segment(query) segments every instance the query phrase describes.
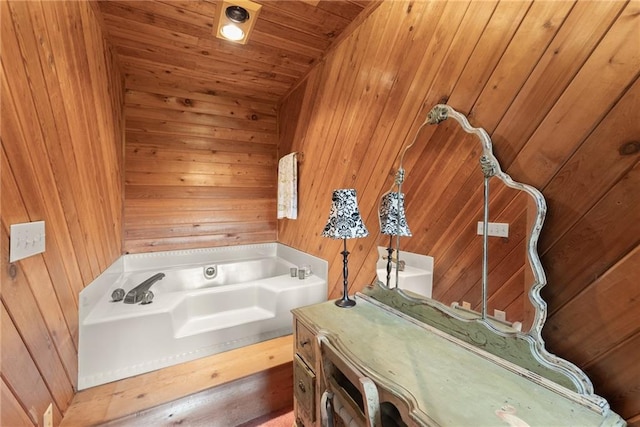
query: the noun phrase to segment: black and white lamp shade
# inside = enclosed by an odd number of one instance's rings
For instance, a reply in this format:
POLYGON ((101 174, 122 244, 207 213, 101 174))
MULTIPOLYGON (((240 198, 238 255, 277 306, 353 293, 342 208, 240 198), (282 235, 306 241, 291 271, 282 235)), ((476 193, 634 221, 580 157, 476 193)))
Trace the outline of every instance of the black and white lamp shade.
POLYGON ((407 236, 412 236, 406 220, 404 205, 404 193, 390 192, 383 196, 380 205, 379 213, 381 233, 387 235, 407 236))
POLYGON ((327 223, 322 232, 322 236, 337 239, 347 239, 367 237, 369 233, 361 217, 357 202, 356 189, 338 189, 333 191, 332 204, 329 216, 327 223))

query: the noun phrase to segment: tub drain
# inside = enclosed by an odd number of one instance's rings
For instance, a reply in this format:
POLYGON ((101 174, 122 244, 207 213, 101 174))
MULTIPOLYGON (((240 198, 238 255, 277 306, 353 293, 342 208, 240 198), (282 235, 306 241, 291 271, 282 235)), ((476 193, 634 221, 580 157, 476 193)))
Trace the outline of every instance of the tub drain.
POLYGON ((206 279, 214 279, 217 274, 217 270, 216 266, 206 266, 204 269, 204 275, 206 279))

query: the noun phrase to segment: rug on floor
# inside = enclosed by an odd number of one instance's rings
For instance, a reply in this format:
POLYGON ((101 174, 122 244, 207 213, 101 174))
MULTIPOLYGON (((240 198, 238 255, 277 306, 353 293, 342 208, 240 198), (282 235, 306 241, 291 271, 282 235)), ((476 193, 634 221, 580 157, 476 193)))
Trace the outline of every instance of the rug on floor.
POLYGON ((293 410, 287 408, 287 409, 264 416, 245 423, 237 427, 292 427, 294 424, 294 415, 293 410))

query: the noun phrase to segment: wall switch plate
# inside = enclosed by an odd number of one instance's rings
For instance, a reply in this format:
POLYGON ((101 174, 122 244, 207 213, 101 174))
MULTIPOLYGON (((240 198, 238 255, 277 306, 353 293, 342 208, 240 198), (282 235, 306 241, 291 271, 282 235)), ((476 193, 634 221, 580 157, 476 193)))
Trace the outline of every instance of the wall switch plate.
MULTIPOLYGON (((509 231, 509 223, 498 223, 488 222, 488 235, 498 237, 508 237, 509 231)), ((477 228, 477 234, 482 236, 483 232, 483 221, 479 221, 477 228)))
POLYGON ((14 262, 45 251, 45 221, 38 221, 29 223, 15 224, 11 225, 10 234, 10 262, 14 262))
POLYGON ((53 411, 52 404, 51 402, 43 415, 43 427, 53 427, 53 411))

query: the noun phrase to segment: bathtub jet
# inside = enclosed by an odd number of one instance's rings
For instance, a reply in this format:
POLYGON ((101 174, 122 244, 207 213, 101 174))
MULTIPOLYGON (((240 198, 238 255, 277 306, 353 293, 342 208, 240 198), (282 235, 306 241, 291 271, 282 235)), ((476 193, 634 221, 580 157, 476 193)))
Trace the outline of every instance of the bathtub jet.
POLYGON ((143 254, 125 255, 80 293, 80 327, 78 388, 83 389, 292 333, 291 309, 327 300, 327 262, 281 244, 265 244, 143 254), (134 304, 114 303, 107 297, 118 288, 135 290, 141 303, 153 284, 154 304, 134 304), (304 281, 290 276, 290 267, 311 265, 313 274, 304 281), (207 279, 207 269, 215 263, 215 274, 207 279))

